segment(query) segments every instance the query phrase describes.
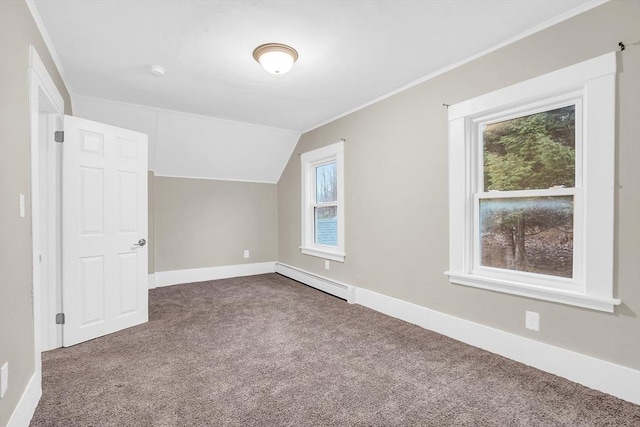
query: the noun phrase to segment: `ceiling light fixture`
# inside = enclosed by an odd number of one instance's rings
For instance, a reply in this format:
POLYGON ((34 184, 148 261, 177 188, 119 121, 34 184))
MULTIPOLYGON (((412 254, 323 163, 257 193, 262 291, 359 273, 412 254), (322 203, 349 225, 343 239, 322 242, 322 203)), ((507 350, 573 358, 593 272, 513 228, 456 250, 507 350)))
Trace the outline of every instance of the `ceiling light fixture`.
POLYGON ((285 74, 292 68, 294 63, 298 58, 298 52, 293 48, 284 44, 274 43, 268 43, 258 46, 253 52, 253 58, 268 72, 274 74, 285 74))
POLYGON ((165 69, 162 67, 158 65, 154 65, 150 67, 150 72, 156 76, 159 77, 161 77, 165 75, 165 69))

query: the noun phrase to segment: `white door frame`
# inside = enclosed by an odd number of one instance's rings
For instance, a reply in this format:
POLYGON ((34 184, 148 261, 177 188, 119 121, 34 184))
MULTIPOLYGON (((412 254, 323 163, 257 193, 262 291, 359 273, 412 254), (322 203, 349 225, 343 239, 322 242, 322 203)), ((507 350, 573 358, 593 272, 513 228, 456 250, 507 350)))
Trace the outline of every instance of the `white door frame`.
POLYGON ((41 324, 41 351, 62 347, 62 325, 58 325, 54 321, 56 314, 62 312, 61 291, 61 199, 61 144, 54 142, 54 132, 61 129, 63 125, 62 118, 59 114, 50 112, 48 103, 44 102, 44 112, 42 99, 40 100, 39 145, 38 154, 40 167, 38 171, 39 179, 38 196, 39 236, 40 253, 42 257, 39 261, 40 272, 41 324))
MULTIPOLYGON (((40 269, 39 256, 42 250, 40 242, 40 200, 39 175, 40 157, 40 114, 49 114, 55 116, 49 123, 55 123, 55 118, 58 118, 57 125, 62 126, 64 118, 64 101, 37 52, 33 46, 29 46, 29 102, 31 169, 31 197, 32 255, 33 316, 34 326, 34 349, 35 373, 39 386, 41 381, 41 353, 43 346, 41 339, 42 329, 41 316, 43 309, 41 304, 40 281, 40 269)), ((51 191, 55 193, 52 197, 47 197, 49 201, 61 202, 60 188, 54 183, 43 191, 51 191)), ((47 221, 47 229, 49 242, 56 242, 58 233, 56 229, 51 229, 51 223, 47 221)), ((56 156, 50 155, 49 162, 50 169, 59 170, 59 164, 54 164, 57 160, 56 156)), ((57 295, 61 291, 59 281, 54 277, 49 277, 50 283, 54 283, 55 292, 57 295)), ((53 244, 48 248, 60 248, 59 244, 53 244)), ((50 258, 60 260, 59 254, 50 258)), ((50 150, 49 153, 53 153, 57 150, 50 150)), ((60 271, 60 265, 56 271, 60 271)), ((44 348, 49 348, 45 344, 44 348)))

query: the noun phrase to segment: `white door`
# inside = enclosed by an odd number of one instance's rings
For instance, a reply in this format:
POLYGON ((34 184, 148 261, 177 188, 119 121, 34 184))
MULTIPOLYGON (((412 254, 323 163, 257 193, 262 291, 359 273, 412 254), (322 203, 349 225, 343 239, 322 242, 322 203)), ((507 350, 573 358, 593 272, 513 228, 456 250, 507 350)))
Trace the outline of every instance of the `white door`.
POLYGON ((63 146, 62 190, 63 270, 62 289, 65 320, 63 331, 63 343, 65 347, 146 322, 148 318, 148 249, 145 244, 147 235, 147 136, 140 133, 65 115, 65 138, 63 146))

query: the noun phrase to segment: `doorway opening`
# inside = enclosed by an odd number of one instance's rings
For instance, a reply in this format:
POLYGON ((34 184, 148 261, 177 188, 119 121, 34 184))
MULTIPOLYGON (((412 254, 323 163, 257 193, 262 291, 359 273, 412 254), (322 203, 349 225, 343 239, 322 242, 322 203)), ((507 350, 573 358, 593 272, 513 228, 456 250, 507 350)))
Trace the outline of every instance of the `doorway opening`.
POLYGON ((30 121, 31 184, 32 262, 33 305, 34 325, 34 352, 36 375, 41 375, 41 351, 60 347, 62 342, 62 325, 56 325, 55 316, 61 304, 61 229, 60 225, 61 213, 61 150, 58 143, 54 142, 54 132, 63 129, 64 111, 64 101, 35 48, 31 45, 29 49, 30 121))

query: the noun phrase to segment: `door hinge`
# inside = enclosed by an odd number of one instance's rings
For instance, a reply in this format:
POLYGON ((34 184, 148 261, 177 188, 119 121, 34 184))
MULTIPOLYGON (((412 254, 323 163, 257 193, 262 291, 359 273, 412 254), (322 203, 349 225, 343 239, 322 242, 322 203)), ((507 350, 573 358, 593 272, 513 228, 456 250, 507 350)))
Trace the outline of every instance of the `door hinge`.
POLYGON ((56 314, 56 324, 60 324, 61 325, 65 324, 65 314, 63 313, 60 313, 56 314))
POLYGON ((62 143, 64 142, 64 131, 55 131, 54 134, 54 138, 55 142, 62 143))

